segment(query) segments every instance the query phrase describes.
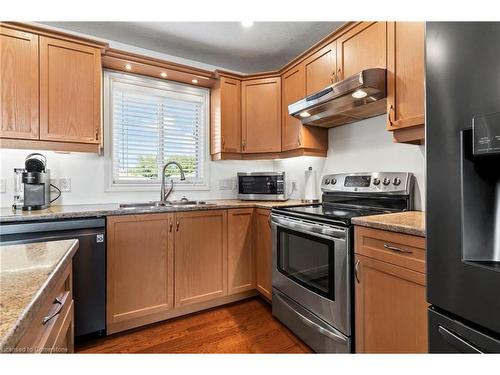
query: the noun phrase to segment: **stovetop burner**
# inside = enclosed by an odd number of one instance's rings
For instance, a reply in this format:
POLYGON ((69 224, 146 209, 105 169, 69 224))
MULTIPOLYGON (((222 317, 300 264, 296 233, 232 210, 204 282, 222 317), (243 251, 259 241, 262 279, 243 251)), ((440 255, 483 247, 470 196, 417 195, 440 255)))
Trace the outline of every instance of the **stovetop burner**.
POLYGON ((309 217, 319 221, 340 223, 346 225, 350 225, 352 217, 367 216, 381 214, 391 212, 391 211, 379 209, 361 208, 349 207, 331 204, 325 203, 327 204, 318 204, 302 206, 293 206, 274 209, 273 211, 277 213, 281 212, 286 214, 305 218, 309 217))
POLYGON ((323 176, 321 185, 322 195, 322 204, 314 204, 302 206, 293 206, 272 209, 274 213, 322 222, 350 226, 352 217, 367 216, 409 210, 413 209, 412 192, 414 182, 413 174, 405 172, 367 172, 365 173, 335 174, 323 176))

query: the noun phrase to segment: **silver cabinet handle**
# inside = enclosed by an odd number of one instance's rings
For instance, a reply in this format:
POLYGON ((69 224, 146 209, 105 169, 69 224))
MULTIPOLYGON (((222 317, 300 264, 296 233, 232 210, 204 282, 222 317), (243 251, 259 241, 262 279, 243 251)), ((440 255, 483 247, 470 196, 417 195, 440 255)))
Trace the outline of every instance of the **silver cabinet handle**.
POLYGON ((389 109, 387 113, 387 119, 391 127, 395 126, 394 125, 394 124, 391 118, 391 114, 394 110, 394 108, 392 104, 391 104, 389 109))
POLYGON ((178 219, 176 222, 176 231, 179 231, 180 223, 180 222, 178 219))
POLYGON ((357 260, 355 266, 355 278, 358 284, 359 282, 360 284, 359 273, 359 266, 360 262, 361 261, 357 260))
POLYGON ((54 304, 58 304, 58 306, 57 310, 53 313, 44 317, 42 321, 42 325, 44 325, 46 324, 61 312, 63 307, 63 303, 62 299, 58 298, 55 298, 54 304))
POLYGON ((403 249, 393 246, 386 244, 384 244, 383 247, 390 250, 396 251, 402 253, 411 254, 414 252, 412 251, 403 249))

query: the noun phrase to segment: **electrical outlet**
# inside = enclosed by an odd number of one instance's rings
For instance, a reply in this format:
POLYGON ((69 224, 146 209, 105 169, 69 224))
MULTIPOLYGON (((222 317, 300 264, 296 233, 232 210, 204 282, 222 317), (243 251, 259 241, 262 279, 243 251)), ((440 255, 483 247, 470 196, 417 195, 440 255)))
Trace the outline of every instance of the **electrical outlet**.
POLYGON ((233 190, 233 180, 231 179, 221 179, 223 180, 219 180, 219 190, 233 190))
POLYGON ((291 187, 293 191, 294 189, 294 191, 298 189, 298 181, 296 180, 292 180, 291 183, 291 187))
POLYGON ((1 178, 0 181, 0 193, 6 193, 6 178, 1 178))
POLYGON ((71 190, 71 177, 60 177, 59 180, 59 189, 63 192, 70 192, 71 190))

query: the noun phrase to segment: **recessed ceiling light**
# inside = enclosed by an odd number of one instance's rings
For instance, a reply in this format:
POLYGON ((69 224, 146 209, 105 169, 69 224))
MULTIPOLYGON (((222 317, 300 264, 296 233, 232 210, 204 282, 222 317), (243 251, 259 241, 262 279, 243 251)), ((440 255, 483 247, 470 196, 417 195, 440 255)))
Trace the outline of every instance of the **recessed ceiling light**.
POLYGON ((304 111, 299 114, 299 115, 304 118, 311 116, 309 112, 305 111, 304 111))
POLYGON ((126 64, 125 67, 126 70, 131 70, 132 68, 132 66, 130 64, 126 64))
POLYGON ((242 21, 241 24, 243 27, 248 28, 252 26, 253 26, 253 21, 242 21))
POLYGON ((195 84, 199 83, 198 82, 198 80, 196 79, 192 79, 192 83, 195 84))
POLYGON ((167 77, 167 73, 165 72, 161 72, 160 76, 161 74, 161 78, 162 76, 163 78, 167 77))
POLYGON ((358 99, 363 98, 367 96, 367 93, 364 91, 360 89, 359 89, 352 93, 352 97, 358 99))

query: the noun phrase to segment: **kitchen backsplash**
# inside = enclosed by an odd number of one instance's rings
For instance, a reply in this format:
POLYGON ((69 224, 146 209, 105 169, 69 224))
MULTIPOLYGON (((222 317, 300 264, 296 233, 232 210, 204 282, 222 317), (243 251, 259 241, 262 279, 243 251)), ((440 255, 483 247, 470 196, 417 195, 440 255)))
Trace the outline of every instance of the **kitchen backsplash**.
MULTIPOLYGON (((304 198, 304 172, 311 165, 316 172, 318 178, 327 173, 378 171, 411 171, 416 175, 415 198, 415 209, 422 209, 425 201, 424 166, 424 146, 418 146, 394 143, 390 133, 385 130, 385 115, 352 124, 330 129, 329 134, 329 149, 327 158, 302 157, 272 161, 225 161, 209 162, 209 188, 205 190, 196 190, 190 191, 177 189, 173 195, 173 199, 178 199, 185 195, 191 199, 229 199, 237 197, 236 175, 237 171, 287 171, 288 191, 292 198, 304 198), (296 189, 292 193, 292 182, 296 182, 296 189)), ((106 176, 107 158, 92 154, 76 153, 57 153, 49 151, 40 151, 47 156, 52 179, 60 186, 64 177, 71 177, 71 191, 62 193, 62 197, 54 204, 79 204, 129 202, 155 200, 159 200, 159 188, 154 191, 106 191, 106 176)), ((1 165, 1 179, 6 191, 0 194, 0 206, 5 207, 11 206, 13 199, 13 169, 23 166, 25 156, 33 151, 27 150, 16 150, 0 149, 1 165)))
MULTIPOLYGON (((275 161, 274 166, 275 170, 284 170, 287 174, 287 178, 291 181, 297 181, 297 196, 301 197, 304 191, 305 170, 310 166, 317 171, 318 178, 329 173, 388 171, 412 172, 416 177, 416 182, 414 193, 415 209, 423 210, 425 206, 425 147, 398 143, 393 142, 391 133, 385 130, 385 114, 352 124, 333 128, 329 130, 329 147, 327 158, 303 157, 275 161)), ((318 195, 320 188, 318 180, 318 195)))

